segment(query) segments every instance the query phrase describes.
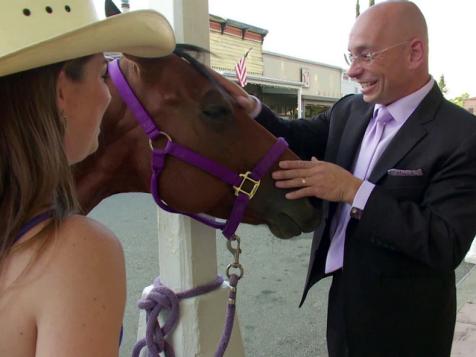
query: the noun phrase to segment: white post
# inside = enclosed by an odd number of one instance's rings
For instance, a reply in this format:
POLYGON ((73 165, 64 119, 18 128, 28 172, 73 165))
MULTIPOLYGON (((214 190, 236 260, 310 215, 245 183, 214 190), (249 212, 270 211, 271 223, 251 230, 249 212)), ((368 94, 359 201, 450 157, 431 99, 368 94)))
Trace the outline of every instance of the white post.
POLYGON ((124 13, 129 12, 130 8, 129 0, 122 0, 121 3, 121 11, 124 13))
POLYGON ((297 111, 298 109, 298 114, 297 118, 301 118, 303 117, 302 106, 302 88, 300 87, 298 88, 297 99, 298 104, 297 111))
POLYGON ((474 239, 470 248, 465 258, 465 262, 469 263, 476 264, 476 239, 474 239))
MULTIPOLYGON (((215 281, 217 274, 216 234, 214 230, 187 217, 171 214, 158 209, 159 266, 161 281, 172 290, 179 292, 215 281)), ((221 288, 211 293, 194 298, 183 300, 180 304, 180 320, 178 325, 169 341, 172 345, 177 357, 204 356, 213 356, 223 331, 228 295, 228 286, 224 283, 221 288)), ((177 43, 185 43, 197 45, 209 49, 209 33, 208 0, 149 0, 149 7, 157 10, 166 16, 174 28, 177 43)), ((227 351, 225 355, 229 357, 239 357, 244 356, 244 349, 238 322, 238 316, 235 316, 233 332, 227 351)), ((138 338, 142 338, 144 334, 145 317, 141 314, 138 333, 138 338)), ((150 290, 149 286, 144 292, 150 290)), ((230 263, 232 258, 230 253, 230 263)))

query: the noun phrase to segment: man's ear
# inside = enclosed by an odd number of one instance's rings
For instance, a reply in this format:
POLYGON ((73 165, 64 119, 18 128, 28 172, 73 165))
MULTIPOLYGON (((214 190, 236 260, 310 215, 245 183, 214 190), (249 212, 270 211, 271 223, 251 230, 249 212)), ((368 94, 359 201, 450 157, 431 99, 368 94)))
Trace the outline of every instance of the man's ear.
POLYGON ((419 67, 420 67, 424 60, 425 56, 425 49, 424 42, 417 38, 412 40, 411 41, 409 47, 410 51, 409 56, 409 63, 410 69, 415 69, 419 67))

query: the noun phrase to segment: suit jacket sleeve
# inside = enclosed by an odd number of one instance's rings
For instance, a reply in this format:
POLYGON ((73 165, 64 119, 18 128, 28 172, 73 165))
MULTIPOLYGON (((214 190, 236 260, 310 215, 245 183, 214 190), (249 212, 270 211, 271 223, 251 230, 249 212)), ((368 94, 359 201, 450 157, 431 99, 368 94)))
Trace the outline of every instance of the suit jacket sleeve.
POLYGON ((282 137, 286 139, 291 149, 303 160, 310 160, 312 156, 323 159, 326 146, 329 127, 329 121, 331 109, 313 118, 309 119, 286 120, 278 117, 267 107, 263 103, 263 108, 256 120, 274 135, 278 137, 282 137))

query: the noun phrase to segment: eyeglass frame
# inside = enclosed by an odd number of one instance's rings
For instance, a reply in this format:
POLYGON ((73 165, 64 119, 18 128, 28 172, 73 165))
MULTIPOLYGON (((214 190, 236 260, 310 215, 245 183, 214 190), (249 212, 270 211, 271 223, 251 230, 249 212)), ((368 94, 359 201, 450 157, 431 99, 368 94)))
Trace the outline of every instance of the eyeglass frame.
POLYGON ((353 55, 351 52, 345 53, 344 54, 344 58, 347 64, 350 66, 355 62, 368 63, 366 64, 373 62, 377 56, 387 51, 410 42, 410 40, 406 40, 406 41, 401 42, 385 48, 381 50, 373 51, 369 52, 366 54, 353 55))

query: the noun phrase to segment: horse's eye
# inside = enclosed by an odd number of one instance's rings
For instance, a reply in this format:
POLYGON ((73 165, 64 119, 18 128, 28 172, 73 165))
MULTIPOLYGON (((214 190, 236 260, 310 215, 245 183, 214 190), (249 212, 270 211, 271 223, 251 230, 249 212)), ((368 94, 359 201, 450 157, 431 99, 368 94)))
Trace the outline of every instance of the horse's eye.
POLYGON ((202 97, 201 104, 201 110, 203 118, 215 122, 220 122, 224 124, 228 122, 232 119, 232 109, 230 104, 221 94, 221 93, 215 90, 210 90, 202 97))
POLYGON ((229 107, 221 105, 212 105, 208 105, 208 106, 202 110, 202 113, 209 118, 215 120, 224 119, 228 118, 231 114, 231 111, 229 107))

